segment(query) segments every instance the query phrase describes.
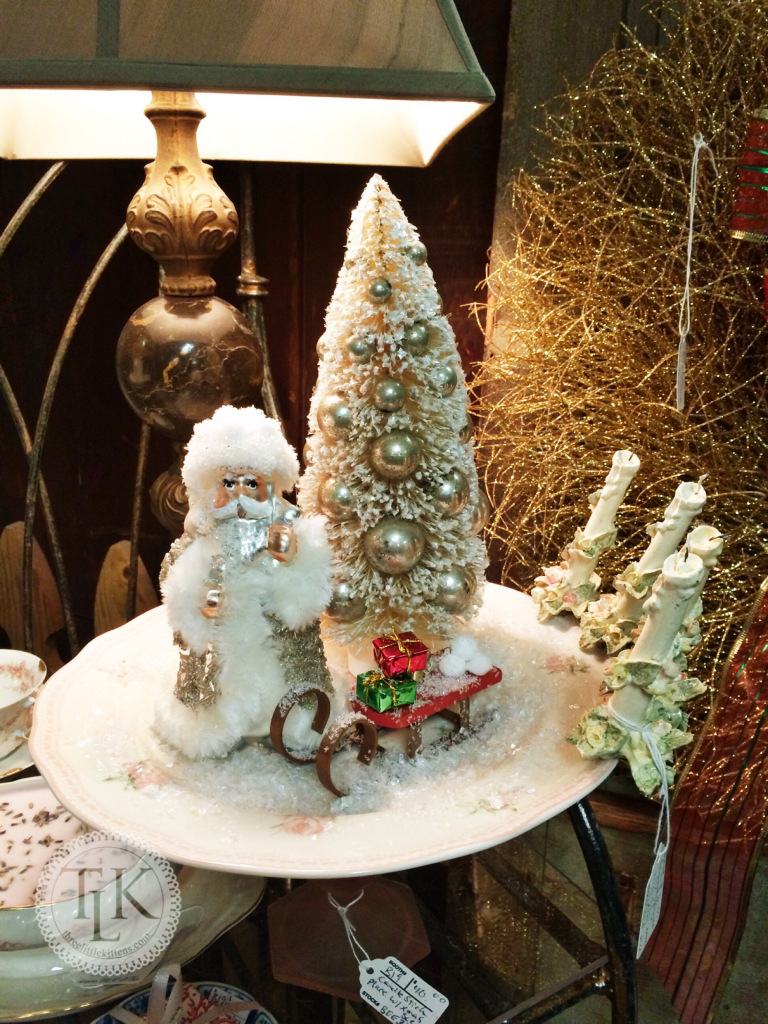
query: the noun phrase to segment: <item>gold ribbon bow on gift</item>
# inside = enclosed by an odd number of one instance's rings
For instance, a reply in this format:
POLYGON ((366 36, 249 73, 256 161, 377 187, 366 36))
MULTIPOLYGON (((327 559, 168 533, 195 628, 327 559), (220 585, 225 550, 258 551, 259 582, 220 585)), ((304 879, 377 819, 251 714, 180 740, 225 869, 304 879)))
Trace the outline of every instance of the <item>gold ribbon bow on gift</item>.
POLYGON ((403 639, 394 629, 388 634, 383 634, 383 638, 390 640, 397 645, 399 653, 407 655, 408 661, 406 672, 411 673, 411 665, 413 654, 407 646, 419 643, 419 640, 403 639))
MULTIPOLYGON (((109 1011, 109 1015, 125 1024, 170 1024, 181 1005, 182 989, 182 978, 180 965, 174 964, 159 969, 156 973, 151 986, 146 1019, 139 1017, 122 1007, 116 1007, 109 1011), (169 981, 172 988, 168 994, 169 981)), ((254 1001, 241 1001, 214 1006, 202 1016, 195 1020, 195 1024, 209 1024, 218 1018, 238 1013, 262 1008, 260 1004, 254 1001)))
POLYGON ((380 672, 372 672, 366 680, 364 684, 365 688, 365 702, 369 703, 369 690, 371 686, 375 686, 380 682, 386 683, 390 688, 393 701, 393 706, 397 706, 397 692, 393 683, 380 672))

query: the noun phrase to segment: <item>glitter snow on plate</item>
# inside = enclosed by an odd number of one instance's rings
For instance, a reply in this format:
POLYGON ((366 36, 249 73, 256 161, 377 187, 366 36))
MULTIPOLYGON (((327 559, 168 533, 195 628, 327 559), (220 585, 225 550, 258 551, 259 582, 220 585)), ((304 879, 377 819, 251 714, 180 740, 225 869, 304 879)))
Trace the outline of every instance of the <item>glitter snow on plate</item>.
MULTIPOLYGON (((339 800, 320 786, 313 765, 292 765, 262 743, 245 746, 225 758, 193 763, 160 742, 151 725, 158 688, 173 686, 178 657, 162 606, 95 640, 48 681, 36 707, 31 743, 34 760, 63 804, 90 825, 138 835, 172 860, 215 869, 293 877, 337 877, 394 870, 434 862, 489 847, 525 831, 587 795, 612 769, 615 762, 585 761, 565 739, 584 712, 600 700, 601 660, 579 650, 580 629, 570 616, 539 624, 530 597, 489 583, 482 609, 470 629, 504 675, 501 682, 473 698, 474 733, 462 743, 428 745, 416 759, 408 760, 391 730, 383 741, 387 750, 366 767, 345 751, 334 758, 334 780, 349 794, 339 800)), ((351 683, 344 652, 329 645, 326 653, 338 692, 335 713, 342 711, 351 683)), ((439 738, 440 721, 427 721, 436 734, 424 740, 439 738)))

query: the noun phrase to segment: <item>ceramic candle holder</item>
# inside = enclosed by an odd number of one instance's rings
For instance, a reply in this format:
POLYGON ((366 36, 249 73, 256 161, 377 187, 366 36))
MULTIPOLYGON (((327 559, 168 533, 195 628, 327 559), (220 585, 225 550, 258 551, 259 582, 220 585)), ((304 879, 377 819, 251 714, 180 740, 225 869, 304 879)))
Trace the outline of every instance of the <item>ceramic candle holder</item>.
POLYGON ((31 724, 33 697, 45 678, 47 671, 46 664, 35 655, 15 650, 0 650, 0 758, 4 758, 19 747, 28 734, 31 724))

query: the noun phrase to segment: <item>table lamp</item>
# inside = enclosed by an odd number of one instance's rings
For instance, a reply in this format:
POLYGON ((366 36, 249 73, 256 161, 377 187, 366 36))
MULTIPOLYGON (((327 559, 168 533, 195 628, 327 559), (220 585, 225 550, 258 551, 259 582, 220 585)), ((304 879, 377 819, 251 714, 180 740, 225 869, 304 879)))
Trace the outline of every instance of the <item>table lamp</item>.
MULTIPOLYGON (((427 166, 451 136, 492 102, 495 95, 473 52, 451 0, 337 0, 332 4, 308 0, 4 0, 0 6, 0 156, 9 159, 153 158, 144 184, 129 206, 127 221, 132 239, 161 263, 161 293, 132 317, 120 339, 117 374, 128 400, 146 424, 171 436, 180 450, 194 423, 225 401, 249 400, 265 373, 266 350, 255 328, 263 286, 252 260, 239 281, 239 291, 255 314, 247 319, 213 295, 212 263, 237 238, 238 214, 198 155, 207 158, 427 166)), ((153 512, 173 534, 181 531, 185 502, 177 465, 155 482, 151 492, 153 512)), ((42 415, 31 448, 25 522, 25 559, 28 567, 47 415, 42 415)), ((45 391, 49 403, 58 378, 45 391)))

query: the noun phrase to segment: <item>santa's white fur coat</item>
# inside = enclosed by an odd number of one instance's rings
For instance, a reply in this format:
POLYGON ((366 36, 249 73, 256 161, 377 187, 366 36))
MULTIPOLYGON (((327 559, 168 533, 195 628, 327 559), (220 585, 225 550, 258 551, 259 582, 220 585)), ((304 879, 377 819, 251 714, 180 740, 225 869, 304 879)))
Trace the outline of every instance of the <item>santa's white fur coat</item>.
POLYGON ((208 619, 202 615, 212 559, 219 551, 215 531, 195 538, 183 551, 170 570, 162 588, 171 628, 180 633, 193 652, 202 656, 213 641, 220 665, 218 698, 211 707, 188 709, 174 695, 172 685, 162 694, 156 710, 155 725, 161 736, 191 758, 220 757, 229 752, 245 735, 267 736, 273 711, 287 687, 277 653, 269 644, 270 626, 263 612, 274 614, 289 628, 301 629, 318 620, 331 598, 331 558, 325 530, 326 517, 299 518, 293 524, 297 538, 297 554, 291 563, 263 567, 258 561, 228 572, 223 590, 224 596, 218 619, 208 619))

